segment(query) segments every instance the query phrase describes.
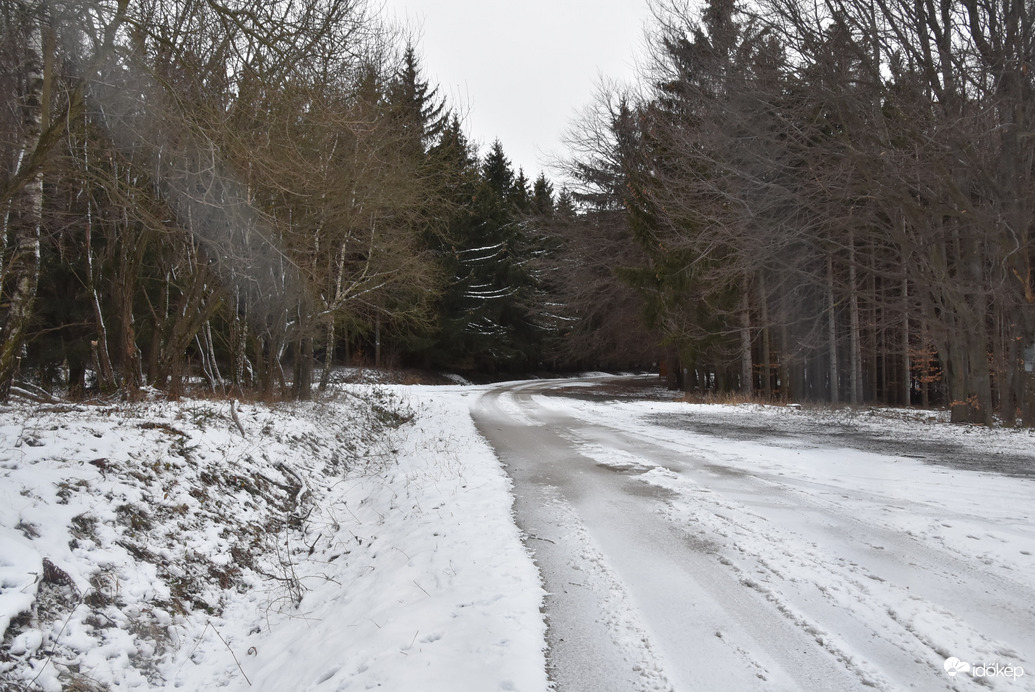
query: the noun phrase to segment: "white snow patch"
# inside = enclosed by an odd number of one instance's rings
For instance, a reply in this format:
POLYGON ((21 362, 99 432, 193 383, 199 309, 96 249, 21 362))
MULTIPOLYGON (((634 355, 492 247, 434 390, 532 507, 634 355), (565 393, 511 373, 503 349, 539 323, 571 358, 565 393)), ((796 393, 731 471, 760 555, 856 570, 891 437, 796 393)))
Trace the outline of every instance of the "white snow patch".
POLYGON ((510 482, 470 421, 466 396, 471 388, 347 385, 324 403, 240 407, 246 438, 236 429, 227 403, 196 401, 88 406, 0 407, 0 629, 4 638, 0 681, 46 690, 76 689, 390 689, 455 690, 459 680, 467 689, 547 690, 541 583, 511 518, 510 482))

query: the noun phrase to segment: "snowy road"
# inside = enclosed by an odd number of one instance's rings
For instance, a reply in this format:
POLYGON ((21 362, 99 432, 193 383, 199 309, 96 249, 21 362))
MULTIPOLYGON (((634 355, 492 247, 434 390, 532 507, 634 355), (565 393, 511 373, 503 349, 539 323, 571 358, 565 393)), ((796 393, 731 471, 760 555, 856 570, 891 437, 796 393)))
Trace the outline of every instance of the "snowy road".
POLYGON ((943 445, 909 437, 918 426, 883 422, 843 439, 817 434, 804 413, 780 407, 696 407, 674 402, 645 402, 591 394, 596 381, 515 383, 490 390, 471 408, 478 428, 499 454, 514 482, 515 512, 545 581, 550 675, 561 692, 613 690, 1035 689, 1035 483, 1030 478, 1030 437, 1019 441, 1019 452, 1008 454, 1014 476, 963 469, 959 461, 993 454, 962 442, 943 445), (946 449, 944 464, 915 458, 946 449))

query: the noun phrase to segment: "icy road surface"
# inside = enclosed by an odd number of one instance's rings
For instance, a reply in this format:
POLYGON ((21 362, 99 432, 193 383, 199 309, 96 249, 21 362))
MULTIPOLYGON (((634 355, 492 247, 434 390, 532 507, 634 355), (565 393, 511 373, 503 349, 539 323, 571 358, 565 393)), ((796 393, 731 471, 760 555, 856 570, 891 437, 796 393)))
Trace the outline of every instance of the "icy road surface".
POLYGON ((516 516, 544 579, 550 675, 561 692, 619 690, 898 690, 1035 689, 1035 486, 1030 433, 1019 433, 1010 450, 990 450, 966 439, 943 439, 950 431, 923 438, 916 421, 898 426, 893 418, 859 426, 817 425, 815 416, 781 407, 698 407, 671 401, 644 402, 593 393, 613 381, 513 383, 488 391, 471 409, 480 431, 496 449, 514 481, 516 516))

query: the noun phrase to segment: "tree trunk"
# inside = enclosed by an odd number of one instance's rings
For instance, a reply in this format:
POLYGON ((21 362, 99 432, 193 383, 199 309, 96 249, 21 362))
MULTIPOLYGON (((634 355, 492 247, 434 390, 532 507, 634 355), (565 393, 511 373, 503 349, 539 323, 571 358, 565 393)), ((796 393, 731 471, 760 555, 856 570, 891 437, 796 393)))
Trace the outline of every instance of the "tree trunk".
MULTIPOLYGON (((921 374, 921 407, 925 409, 930 408, 930 373, 926 371, 929 366, 925 361, 924 370, 921 374)), ((921 315, 921 348, 926 351, 929 347, 930 343, 927 320, 921 315)))
POLYGON ((212 334, 211 321, 206 319, 203 331, 205 342, 208 352, 213 374, 221 393, 225 395, 226 391, 220 370, 215 348, 212 334))
POLYGON ((380 368, 381 364, 381 317, 379 312, 375 318, 375 349, 374 368, 380 368))
POLYGON ((313 359, 313 338, 307 335, 300 338, 295 344, 294 393, 296 399, 305 401, 312 399, 312 382, 314 366, 313 359))
POLYGON ((849 356, 850 378, 850 402, 854 405, 862 404, 862 375, 860 326, 859 309, 859 299, 857 285, 856 255, 854 237, 854 233, 849 233, 848 243, 849 253, 848 269, 849 273, 849 299, 850 337, 849 341, 850 351, 849 356))
POLYGON ((680 389, 680 379, 679 375, 681 366, 678 352, 675 347, 669 346, 666 350, 666 385, 669 390, 676 390, 680 389))
POLYGON ((945 348, 939 349, 942 354, 948 353, 948 357, 943 359, 946 367, 952 400, 950 405, 951 417, 951 423, 963 423, 970 422, 972 418, 972 407, 973 401, 967 393, 966 352, 962 343, 962 338, 949 338, 945 348))
MULTIPOLYGON (((96 283, 92 242, 94 230, 93 211, 93 204, 88 197, 86 227, 84 237, 84 253, 86 264, 86 288, 89 295, 94 318, 97 339, 95 348, 97 360, 97 385, 101 392, 111 392, 118 388, 111 361, 107 328, 96 283)), ((83 149, 84 168, 88 179, 90 172, 89 138, 85 138, 83 149)), ((85 179, 82 183, 84 193, 89 183, 85 179)))
POLYGON ((202 341, 200 332, 195 333, 195 345, 197 349, 201 370, 207 381, 213 394, 217 393, 217 382, 212 365, 212 361, 202 341))
POLYGON ((997 306, 993 306, 994 314, 994 373, 995 380, 994 392, 998 394, 997 409, 1000 413, 1004 425, 1012 427, 1015 425, 1017 408, 1014 398, 1014 380, 1017 368, 1016 361, 1016 347, 1011 348, 1011 342, 1015 342, 1008 333, 1010 320, 997 306))
POLYGON ((745 274, 742 280, 741 294, 741 302, 739 318, 740 324, 740 392, 749 398, 753 395, 753 372, 751 326, 750 303, 750 287, 748 278, 745 274))
MULTIPOLYGON (((5 266, 4 284, 0 286, 0 304, 7 302, 7 309, 0 332, 0 401, 6 401, 18 370, 37 292, 40 269, 40 240, 43 200, 43 172, 38 167, 11 202, 5 230, 8 236, 9 255, 0 259, 5 266)), ((15 15, 22 23, 25 57, 25 89, 22 114, 23 135, 19 155, 19 169, 26 166, 39 145, 44 122, 44 111, 48 96, 45 92, 44 45, 45 20, 24 4, 18 2, 15 15)))
POLYGON ((902 405, 907 407, 911 406, 911 371, 910 348, 910 330, 908 291, 908 278, 902 277, 902 329, 901 336, 902 350, 901 354, 902 360, 902 379, 900 385, 900 395, 902 405))
POLYGON ((767 401, 772 399, 773 392, 771 370, 771 349, 768 304, 764 274, 760 272, 758 279, 758 294, 760 321, 759 327, 761 339, 761 359, 760 376, 762 392, 767 401))
POLYGON ((839 402, 839 388, 838 377, 839 373, 838 360, 838 347, 836 329, 836 321, 834 288, 833 263, 832 254, 827 255, 827 301, 828 323, 829 373, 829 401, 835 404, 839 402))
POLYGON ((332 316, 328 321, 326 333, 324 362, 319 385, 319 391, 324 392, 329 385, 333 365, 335 345, 335 329, 334 320, 332 316))
MULTIPOLYGON (((118 336, 119 356, 121 363, 123 386, 134 392, 144 383, 142 376, 143 368, 141 355, 136 342, 136 329, 133 303, 145 248, 143 235, 129 219, 128 210, 124 209, 121 220, 123 231, 118 251, 117 279, 114 283, 116 287, 113 295, 119 327, 118 336)), ((126 176, 131 175, 127 169, 126 176)))
POLYGON ((994 418, 994 414, 991 391, 991 380, 988 361, 988 353, 987 334, 984 324, 981 324, 976 333, 971 334, 966 340, 968 351, 969 391, 973 391, 974 400, 971 404, 970 418, 972 422, 990 426, 994 418))
MULTIPOLYGON (((241 299, 241 289, 238 285, 234 290, 233 309, 233 316, 230 322, 230 332, 231 364, 234 389, 239 397, 242 393, 246 384, 245 375, 246 366, 248 362, 247 350, 248 344, 248 332, 246 314, 247 307, 241 299)), ((249 380, 248 385, 253 383, 249 380)))
POLYGON ((219 393, 226 394, 219 368, 212 337, 210 320, 206 320, 202 328, 195 333, 195 341, 203 373, 210 386, 213 394, 219 393))
POLYGON ((782 281, 779 293, 779 323, 780 345, 778 373, 779 379, 779 389, 781 397, 786 401, 793 400, 795 396, 803 397, 803 390, 799 373, 803 369, 797 363, 793 364, 793 377, 792 372, 789 320, 786 291, 782 281))

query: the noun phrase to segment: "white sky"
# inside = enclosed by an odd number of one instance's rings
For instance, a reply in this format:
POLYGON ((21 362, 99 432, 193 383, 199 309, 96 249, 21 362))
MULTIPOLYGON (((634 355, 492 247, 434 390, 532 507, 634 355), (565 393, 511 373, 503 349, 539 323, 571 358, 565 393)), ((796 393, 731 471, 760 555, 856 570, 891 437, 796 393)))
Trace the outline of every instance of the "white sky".
POLYGON ((602 78, 632 83, 638 55, 642 53, 644 25, 650 13, 645 0, 383 0, 385 13, 416 30, 425 73, 452 105, 466 110, 466 131, 482 152, 498 137, 515 170, 522 167, 531 181, 543 170, 551 179, 557 176, 548 168, 551 156, 564 154, 563 136, 576 114, 591 102, 602 78))

